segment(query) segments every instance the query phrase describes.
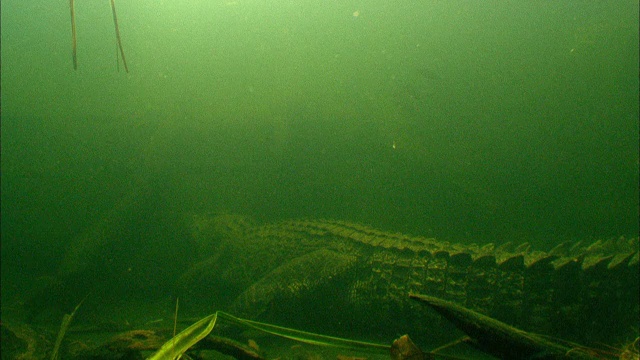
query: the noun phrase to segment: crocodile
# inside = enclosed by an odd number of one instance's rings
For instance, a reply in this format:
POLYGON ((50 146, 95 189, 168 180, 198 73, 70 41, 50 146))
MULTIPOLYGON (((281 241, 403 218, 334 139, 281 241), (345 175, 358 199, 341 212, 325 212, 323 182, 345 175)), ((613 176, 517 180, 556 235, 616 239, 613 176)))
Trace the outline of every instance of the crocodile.
POLYGON ((525 330, 587 344, 602 343, 617 344, 637 336, 639 325, 638 273, 639 265, 638 239, 620 238, 586 244, 565 242, 549 251, 534 250, 527 244, 481 245, 452 243, 431 238, 382 231, 368 226, 344 221, 304 219, 261 224, 239 215, 193 215, 190 222, 192 236, 207 255, 182 275, 178 284, 181 301, 194 304, 215 302, 215 306, 242 317, 331 333, 387 341, 407 332, 422 344, 439 344, 459 336, 454 327, 429 310, 409 300, 408 293, 418 293, 443 299, 525 330))

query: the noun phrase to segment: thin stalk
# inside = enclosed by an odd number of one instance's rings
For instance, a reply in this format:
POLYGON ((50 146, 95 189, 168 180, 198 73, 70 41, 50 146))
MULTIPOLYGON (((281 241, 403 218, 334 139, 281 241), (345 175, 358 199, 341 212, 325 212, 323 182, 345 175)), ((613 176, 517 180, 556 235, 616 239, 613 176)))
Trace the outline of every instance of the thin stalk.
POLYGON ((126 61, 126 59, 121 40, 117 18, 115 5, 115 1, 114 0, 110 0, 115 28, 116 36, 118 47, 120 50, 120 52, 125 70, 128 74, 128 69, 126 61))
POLYGON ((76 48, 77 41, 76 32, 75 17, 74 0, 70 0, 70 11, 71 17, 72 39, 72 52, 73 64, 74 70, 77 70, 77 46, 76 48))
POLYGON ((55 360, 59 359, 59 351, 62 341, 73 318, 75 314, 79 308, 89 295, 88 293, 83 300, 76 306, 71 314, 65 314, 62 321, 61 325, 51 356, 50 360, 55 360))
POLYGON ((173 335, 175 338, 177 325, 177 320, 179 305, 179 298, 176 298, 176 304, 175 308, 174 321, 173 335))
POLYGON ((115 45, 117 46, 115 47, 116 53, 115 51, 116 58, 117 72, 121 71, 120 70, 120 64, 119 66, 120 61, 119 50, 117 43, 115 45))

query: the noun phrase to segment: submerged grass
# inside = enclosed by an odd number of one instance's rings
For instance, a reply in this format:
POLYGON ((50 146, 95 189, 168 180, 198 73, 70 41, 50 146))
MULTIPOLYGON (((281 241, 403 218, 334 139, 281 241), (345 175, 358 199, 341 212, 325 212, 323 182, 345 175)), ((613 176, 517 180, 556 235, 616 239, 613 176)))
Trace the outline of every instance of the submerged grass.
POLYGON ((59 357, 59 351, 62 341, 73 318, 75 314, 79 308, 86 299, 88 295, 76 306, 71 314, 64 314, 60 329, 58 333, 57 337, 51 356, 50 360, 57 360, 59 357))
POLYGON ((147 360, 172 360, 179 359, 188 349, 207 336, 213 329, 219 317, 228 321, 273 335, 300 342, 314 345, 353 350, 379 351, 383 350, 388 352, 391 349, 389 345, 358 341, 312 333, 284 327, 239 318, 223 312, 219 311, 200 320, 178 334, 168 341, 155 353, 147 360))
POLYGON ((213 329, 216 323, 218 316, 218 312, 217 312, 202 319, 185 329, 168 341, 153 355, 148 360, 172 360, 180 358, 188 349, 208 335, 213 329))

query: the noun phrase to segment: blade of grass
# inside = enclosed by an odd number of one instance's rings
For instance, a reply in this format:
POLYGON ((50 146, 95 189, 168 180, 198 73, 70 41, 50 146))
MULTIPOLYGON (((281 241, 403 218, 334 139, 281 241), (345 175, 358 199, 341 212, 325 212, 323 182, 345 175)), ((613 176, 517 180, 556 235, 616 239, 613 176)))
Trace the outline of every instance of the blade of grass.
POLYGON ((192 346, 207 336, 213 329, 218 318, 221 318, 239 325, 251 328, 273 335, 308 344, 353 350, 382 351, 388 352, 391 346, 380 344, 353 340, 329 336, 258 322, 239 318, 223 312, 219 311, 200 320, 178 334, 168 341, 153 355, 147 360, 174 360, 178 358, 192 346))
POLYGON ((57 360, 59 356, 59 351, 62 341, 71 322, 75 314, 81 305, 86 299, 88 295, 76 306, 71 314, 65 314, 62 321, 61 325, 54 347, 53 352, 52 350, 51 360, 57 360))
POLYGON ((388 345, 352 340, 313 333, 255 321, 238 318, 223 312, 218 312, 220 316, 230 321, 265 332, 266 333, 289 339, 296 341, 314 345, 327 346, 335 348, 340 348, 352 350, 380 350, 389 351, 391 347, 388 345))
POLYGON ((176 298, 176 303, 174 317, 174 321, 173 334, 174 338, 176 334, 177 323, 177 319, 179 307, 179 298, 176 298))
POLYGON ((155 353, 147 360, 174 360, 178 358, 192 346, 205 337, 213 330, 217 320, 218 313, 217 312, 202 319, 190 326, 168 341, 155 353))

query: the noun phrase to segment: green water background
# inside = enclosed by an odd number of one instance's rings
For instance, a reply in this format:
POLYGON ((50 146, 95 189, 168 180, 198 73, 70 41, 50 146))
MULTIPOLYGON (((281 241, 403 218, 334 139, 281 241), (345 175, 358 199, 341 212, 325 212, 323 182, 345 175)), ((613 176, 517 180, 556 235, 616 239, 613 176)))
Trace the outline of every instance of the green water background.
POLYGON ((117 71, 115 35, 108 1, 76 1, 79 70, 72 68, 69 6, 67 1, 3 0, 2 5, 2 296, 12 296, 39 276, 55 274, 71 240, 104 216, 129 191, 143 182, 147 187, 125 237, 109 255, 116 266, 157 268, 156 276, 168 275, 167 259, 181 270, 188 266, 190 253, 165 214, 220 212, 249 215, 265 221, 294 218, 330 218, 358 222, 389 230, 459 242, 529 242, 542 250, 564 241, 635 237, 638 232, 638 2, 629 0, 593 1, 296 1, 122 0, 117 2, 120 29, 130 72, 117 71))

